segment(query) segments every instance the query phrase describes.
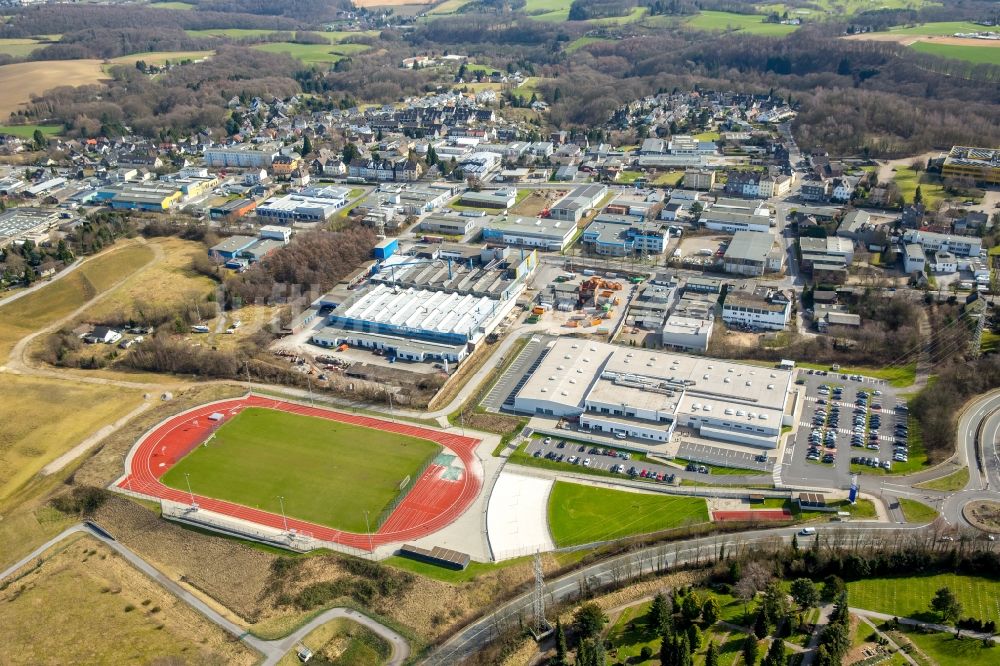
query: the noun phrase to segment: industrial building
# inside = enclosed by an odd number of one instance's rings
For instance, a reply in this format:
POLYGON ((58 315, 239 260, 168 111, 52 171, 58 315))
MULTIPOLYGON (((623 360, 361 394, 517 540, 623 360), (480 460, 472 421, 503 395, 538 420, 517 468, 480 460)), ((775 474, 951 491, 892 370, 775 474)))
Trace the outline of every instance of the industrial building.
POLYGON ((209 148, 205 150, 204 155, 205 164, 210 167, 233 168, 265 168, 270 167, 272 162, 279 154, 280 143, 261 143, 259 144, 242 144, 231 146, 209 148))
POLYGON ((269 199, 257 207, 256 212, 258 218, 265 222, 289 225, 297 222, 312 223, 324 221, 346 205, 350 190, 342 187, 323 187, 321 188, 308 188, 303 191, 269 199))
POLYGON ((948 251, 957 256, 968 257, 978 257, 982 252, 982 239, 977 237, 951 235, 911 229, 904 232, 903 238, 904 242, 918 244, 926 251, 948 251))
POLYGON ((483 224, 483 239, 489 242, 496 242, 514 246, 530 247, 553 251, 559 251, 565 249, 573 238, 577 230, 576 222, 569 222, 551 218, 522 217, 501 215, 483 224))
POLYGON ((753 291, 731 291, 727 293, 722 310, 722 319, 729 326, 753 331, 762 330, 783 330, 789 321, 791 312, 791 300, 781 291, 763 286, 759 286, 753 291))
POLYGON ((28 235, 51 228, 58 222, 59 214, 55 209, 23 208, 12 208, 0 213, 0 248, 4 247, 23 238, 28 235))
POLYGON ((772 220, 768 209, 763 201, 744 200, 724 198, 719 198, 715 203, 702 212, 700 222, 708 229, 733 233, 740 231, 769 232, 772 220))
POLYGON ((685 316, 684 314, 676 313, 670 315, 664 323, 661 333, 661 342, 665 348, 694 352, 703 352, 707 350, 714 324, 714 319, 685 316))
POLYGON ((678 427, 694 429, 701 437, 771 449, 776 449, 782 426, 792 424, 792 371, 745 365, 722 360, 592 342, 571 338, 561 338, 550 343, 544 356, 515 396, 514 410, 519 413, 578 418, 582 430, 604 434, 621 435, 654 445, 667 442, 678 427))
POLYGON ((475 216, 456 213, 447 214, 443 213, 437 213, 426 216, 419 224, 420 231, 451 236, 464 236, 473 231, 478 223, 486 220, 484 216, 475 216))
POLYGON ((724 254, 724 270, 728 273, 747 276, 760 276, 767 272, 780 272, 783 268, 785 254, 784 250, 771 233, 763 233, 752 231, 737 231, 734 235, 724 254))
POLYGON ((537 255, 535 251, 513 250, 506 248, 479 248, 455 244, 441 244, 419 249, 411 255, 395 255, 380 263, 371 277, 371 282, 423 290, 441 291, 506 300, 515 299, 523 292, 527 278, 533 273, 537 265, 537 255))
POLYGON ((249 198, 238 198, 210 208, 209 212, 210 220, 219 221, 232 222, 247 215, 255 210, 257 206, 256 200, 249 198))
POLYGON ((517 190, 514 188, 501 188, 503 189, 478 191, 468 190, 461 195, 458 202, 462 206, 503 209, 510 208, 516 202, 517 196, 517 190))
POLYGON ((942 166, 942 178, 969 178, 978 183, 985 184, 1000 184, 1000 149, 995 149, 959 146, 954 146, 945 159, 942 166))
POLYGON ((391 358, 419 362, 431 359, 459 363, 474 349, 475 345, 496 328, 516 305, 516 299, 502 300, 455 293, 401 287, 397 285, 374 284, 368 288, 353 294, 328 316, 327 326, 313 334, 311 341, 319 346, 334 347, 343 344, 385 352, 391 358))
POLYGON ((591 252, 605 256, 627 256, 635 254, 662 254, 666 247, 667 233, 657 225, 643 222, 641 218, 620 215, 600 214, 586 228, 582 236, 583 245, 591 252))
POLYGON ((113 209, 132 210, 140 210, 152 212, 162 212, 167 210, 181 199, 184 194, 178 189, 171 186, 160 186, 149 183, 141 185, 135 184, 125 184, 113 186, 99 190, 94 197, 95 202, 108 206, 113 209))
POLYGON ((600 184, 590 184, 579 186, 550 208, 550 215, 553 219, 576 223, 580 221, 589 210, 596 208, 608 192, 607 186, 600 184))

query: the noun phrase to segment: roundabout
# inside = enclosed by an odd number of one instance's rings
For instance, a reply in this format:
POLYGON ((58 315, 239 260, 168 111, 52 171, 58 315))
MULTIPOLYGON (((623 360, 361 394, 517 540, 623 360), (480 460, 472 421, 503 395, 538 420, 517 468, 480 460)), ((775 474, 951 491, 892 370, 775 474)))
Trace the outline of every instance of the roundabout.
POLYGON ((974 500, 967 503, 963 508, 963 517, 974 527, 988 533, 993 534, 1000 533, 1000 501, 992 500, 974 500))

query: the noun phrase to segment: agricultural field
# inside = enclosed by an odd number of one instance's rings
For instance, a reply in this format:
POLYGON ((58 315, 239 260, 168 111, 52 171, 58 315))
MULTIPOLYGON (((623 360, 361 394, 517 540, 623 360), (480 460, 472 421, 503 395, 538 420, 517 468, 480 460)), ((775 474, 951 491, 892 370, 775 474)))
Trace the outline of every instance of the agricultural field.
MULTIPOLYGON (((974 23, 965 21, 958 21, 956 22, 934 22, 909 26, 901 26, 892 28, 886 32, 891 34, 921 36, 950 36, 956 33, 965 33, 982 31, 988 29, 974 23)), ((882 33, 871 33, 874 34, 884 34, 882 33)))
POLYGON ((52 60, 48 61, 16 63, 0 66, 0 88, 4 93, 0 98, 0 119, 6 119, 22 105, 30 101, 32 95, 40 95, 52 88, 60 86, 76 86, 97 83, 106 77, 102 69, 100 59, 82 59, 80 60, 52 60))
POLYGON ((254 45, 253 48, 272 53, 285 53, 294 57, 306 64, 331 64, 350 56, 368 50, 369 46, 362 44, 339 44, 335 45, 313 44, 301 44, 289 42, 272 42, 263 44, 254 45))
POLYGON ((455 13, 472 0, 445 0, 427 12, 427 16, 447 15, 455 13))
POLYGON ((576 39, 571 42, 564 48, 567 53, 572 53, 592 44, 599 43, 610 42, 614 40, 606 38, 600 37, 583 36, 576 39))
POLYGON ((714 11, 703 11, 689 20, 684 24, 697 30, 714 31, 726 31, 737 30, 759 35, 770 36, 783 36, 795 31, 798 26, 769 23, 763 23, 763 15, 748 15, 714 11))
POLYGON ((608 489, 558 481, 554 484, 549 498, 548 513, 549 528, 555 543, 560 547, 620 538, 706 522, 709 518, 706 502, 700 498, 674 497, 608 489))
POLYGON ((627 15, 621 16, 590 19, 586 23, 597 25, 621 25, 641 21, 646 14, 647 9, 644 7, 634 7, 627 15))
POLYGON ((186 2, 174 1, 160 1, 151 3, 150 6, 157 9, 176 10, 189 10, 193 9, 195 5, 186 2))
POLYGON ((252 38, 260 37, 273 34, 275 30, 261 29, 221 28, 215 28, 213 29, 190 29, 184 30, 188 35, 194 37, 215 37, 235 39, 252 38))
POLYGON ((21 58, 29 55, 34 51, 45 46, 45 43, 33 38, 7 38, 5 39, 0 39, 0 54, 9 55, 15 58, 21 58))
POLYGON ((142 392, 113 386, 77 384, 71 381, 6 374, 0 384, 0 419, 5 425, 0 431, 0 499, 8 497, 24 486, 50 462, 80 443, 92 434, 126 415, 142 403, 142 392))
POLYGON ((25 139, 32 139, 36 130, 41 130, 46 137, 58 136, 65 129, 60 125, 0 125, 0 134, 4 134, 16 136, 25 139))
POLYGON ((966 61, 975 64, 981 64, 1000 65, 1000 42, 984 42, 984 46, 944 44, 923 41, 919 41, 909 46, 914 50, 936 56, 966 61))
POLYGON ((69 544, 58 546, 40 566, 0 592, 0 626, 5 627, 4 664, 79 663, 116 663, 237 664, 249 666, 257 661, 258 655, 241 644, 137 570, 101 542, 82 536, 69 544))
POLYGON ((115 58, 110 61, 112 64, 121 65, 129 65, 133 66, 137 61, 143 61, 148 65, 155 65, 160 66, 164 65, 168 62, 178 62, 186 60, 196 61, 205 59, 215 55, 215 51, 188 51, 166 52, 148 52, 132 54, 115 58))
POLYGON ((536 20, 551 22, 562 22, 568 20, 569 11, 573 0, 527 0, 523 9, 524 13, 536 20))
MULTIPOLYGON (((392 648, 386 641, 362 625, 347 619, 340 618, 332 621, 312 631, 302 640, 325 663, 347 666, 379 666, 390 656, 392 648)), ((298 666, 300 662, 293 649, 278 662, 278 666, 298 666)))
POLYGON ((366 530, 366 511, 374 521, 399 493, 399 486, 406 476, 416 473, 441 450, 439 446, 425 440, 318 418, 259 408, 248 408, 219 428, 206 445, 198 447, 163 475, 162 482, 170 487, 187 490, 187 476, 195 493, 277 513, 281 510, 277 496, 283 496, 285 510, 289 516, 347 531, 362 533, 366 530), (364 485, 354 482, 363 473, 364 485))
POLYGON ((985 621, 1000 621, 1000 580, 981 577, 952 574, 938 574, 938 575, 891 578, 871 578, 847 583, 848 593, 853 607, 931 622, 939 621, 937 615, 930 610, 930 602, 937 589, 949 586, 963 606, 962 617, 972 616, 985 621))

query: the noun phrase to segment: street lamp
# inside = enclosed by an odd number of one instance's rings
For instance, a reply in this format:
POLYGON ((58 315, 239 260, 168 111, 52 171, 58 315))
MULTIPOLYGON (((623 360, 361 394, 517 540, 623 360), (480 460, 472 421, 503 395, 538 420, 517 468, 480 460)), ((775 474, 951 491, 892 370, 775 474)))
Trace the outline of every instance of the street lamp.
POLYGON ((190 500, 191 505, 194 506, 195 502, 193 493, 191 487, 189 476, 189 473, 185 472, 184 475, 189 492, 190 500))
POLYGON ((277 499, 279 499, 284 528, 285 531, 288 532, 288 528, 287 517, 286 518, 283 502, 283 496, 277 496, 277 499))
POLYGON ((370 528, 369 517, 369 511, 365 509, 366 531, 369 542, 369 549, 371 554, 374 555, 373 542, 370 528))

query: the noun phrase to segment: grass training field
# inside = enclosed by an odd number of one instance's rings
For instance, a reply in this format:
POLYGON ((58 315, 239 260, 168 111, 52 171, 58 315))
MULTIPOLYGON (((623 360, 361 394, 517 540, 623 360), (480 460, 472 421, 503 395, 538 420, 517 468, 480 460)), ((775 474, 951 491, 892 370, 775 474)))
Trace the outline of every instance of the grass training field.
POLYGON ((615 490, 557 481, 553 486, 548 505, 548 523, 554 542, 560 547, 620 538, 699 523, 707 522, 709 518, 705 500, 698 498, 674 497, 615 490))
POLYGON ((739 30, 754 34, 768 36, 784 36, 798 29, 798 26, 763 22, 764 15, 751 15, 714 11, 702 11, 686 22, 687 26, 700 30, 717 31, 739 30))
POLYGON ((852 607, 886 613, 896 616, 935 622, 940 620, 930 609, 929 603, 937 590, 948 586, 955 594, 963 606, 962 617, 974 616, 985 621, 991 620, 1000 621, 1000 580, 980 577, 949 574, 937 575, 890 578, 873 578, 848 583, 848 592, 852 607))
POLYGON ((162 479, 164 485, 187 491, 186 472, 195 493, 277 513, 281 511, 278 496, 283 496, 286 515, 343 530, 363 534, 366 529, 365 511, 372 523, 399 493, 400 484, 406 476, 415 474, 442 449, 438 445, 425 440, 318 418, 259 408, 248 408, 218 429, 206 446, 199 446, 167 472, 162 479))
POLYGON ((91 538, 84 537, 55 548, 41 566, 0 592, 0 626, 4 627, 3 664, 134 664, 147 663, 252 665, 258 661, 257 653, 231 637, 185 603, 178 600, 103 544, 91 538))
POLYGON ((106 78, 101 66, 101 61, 96 59, 83 59, 81 60, 54 60, 17 63, 0 66, 0 90, 4 91, 0 98, 0 119, 6 119, 23 104, 29 102, 32 95, 40 95, 50 89, 59 86, 75 86, 96 83, 106 78))
POLYGON ((919 41, 909 46, 914 50, 936 56, 966 61, 975 64, 981 64, 1000 65, 1000 47, 986 45, 982 46, 941 44, 919 41))

